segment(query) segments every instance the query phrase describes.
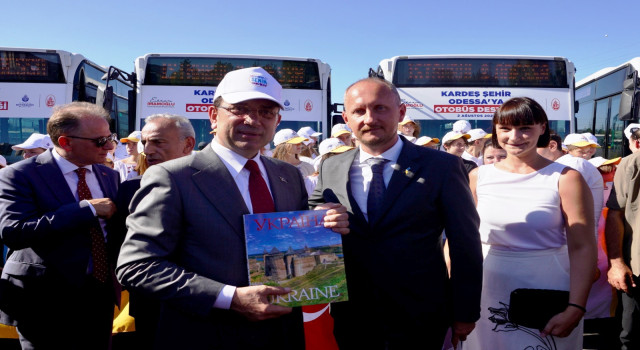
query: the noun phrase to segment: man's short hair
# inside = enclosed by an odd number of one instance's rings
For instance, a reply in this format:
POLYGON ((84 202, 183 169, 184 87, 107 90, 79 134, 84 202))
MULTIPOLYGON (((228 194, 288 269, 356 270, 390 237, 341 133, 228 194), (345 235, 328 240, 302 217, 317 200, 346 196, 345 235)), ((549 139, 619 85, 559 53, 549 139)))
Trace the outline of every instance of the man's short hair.
POLYGON ((399 104, 401 103, 401 99, 398 91, 396 87, 391 83, 386 80, 379 78, 374 77, 370 77, 368 78, 364 78, 359 80, 348 86, 346 90, 345 91, 345 95, 342 101, 346 100, 346 96, 349 90, 354 86, 362 82, 371 82, 379 84, 384 86, 388 88, 388 89, 396 98, 399 104))
POLYGON ((195 132, 193 127, 191 123, 188 119, 184 117, 179 115, 169 114, 155 114, 149 116, 145 118, 145 124, 153 122, 159 119, 165 119, 173 123, 180 131, 181 138, 192 137, 195 139, 195 132))
MULTIPOLYGON (((78 129, 81 119, 86 118, 101 118, 108 122, 111 120, 107 111, 103 108, 94 104, 86 102, 73 102, 71 103, 55 107, 51 116, 47 124, 47 132, 55 146, 59 147, 58 138, 64 135, 68 135, 74 132, 78 129)), ((93 135, 97 137, 106 135, 93 135)))

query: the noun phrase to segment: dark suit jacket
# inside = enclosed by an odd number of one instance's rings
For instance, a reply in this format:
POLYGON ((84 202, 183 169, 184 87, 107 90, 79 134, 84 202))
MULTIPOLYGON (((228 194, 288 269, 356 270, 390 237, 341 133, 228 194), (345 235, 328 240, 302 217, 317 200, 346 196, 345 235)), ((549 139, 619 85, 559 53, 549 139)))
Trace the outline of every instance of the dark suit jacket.
MULTIPOLYGON (((404 144, 397 162, 398 166, 389 183, 385 195, 383 213, 376 222, 368 223, 352 195, 349 178, 350 167, 360 151, 356 149, 325 160, 321 167, 317 186, 309 201, 312 206, 325 202, 339 202, 346 206, 349 213, 351 234, 343 236, 343 241, 350 310, 341 314, 352 318, 345 324, 336 313, 336 327, 359 327, 375 337, 377 330, 397 335, 422 329, 427 332, 434 324, 448 325, 451 320, 473 322, 479 318, 482 275, 482 255, 478 230, 479 220, 469 187, 467 173, 460 158, 443 152, 417 146, 403 139, 404 144), (444 229, 451 246, 452 278, 448 278, 441 243, 444 229)), ((339 302, 335 307, 336 311, 342 307, 339 302)))
MULTIPOLYGON (((159 322, 159 328, 156 346, 162 348, 240 348, 255 345, 276 346, 279 341, 286 345, 287 338, 302 337, 302 322, 300 313, 268 321, 249 322, 232 311, 213 309, 214 302, 225 284, 241 287, 249 285, 248 272, 242 215, 249 213, 235 182, 224 164, 210 146, 200 152, 150 167, 143 176, 140 190, 135 194, 130 207, 131 213, 127 220, 128 232, 119 257, 117 275, 124 286, 164 301, 159 322)), ((268 174, 276 211, 307 210, 307 197, 303 179, 295 167, 271 158, 261 157, 268 174)))
MULTIPOLYGON (((19 162, 5 169, 0 177, 0 237, 10 250, 10 254, 2 272, 2 284, 26 289, 36 281, 40 292, 46 294, 50 290, 67 288, 71 296, 74 288, 80 288, 87 282, 87 268, 91 254, 91 240, 89 232, 90 227, 100 224, 89 206, 76 200, 49 150, 37 156, 19 162)), ((102 165, 93 165, 93 169, 105 197, 115 198, 119 181, 118 173, 102 165)), ((19 294, 6 301, 6 295, 0 295, 0 303, 4 313, 2 321, 10 323, 33 301, 22 300, 19 294)), ((112 251, 118 246, 108 245, 111 256, 118 255, 112 251)))

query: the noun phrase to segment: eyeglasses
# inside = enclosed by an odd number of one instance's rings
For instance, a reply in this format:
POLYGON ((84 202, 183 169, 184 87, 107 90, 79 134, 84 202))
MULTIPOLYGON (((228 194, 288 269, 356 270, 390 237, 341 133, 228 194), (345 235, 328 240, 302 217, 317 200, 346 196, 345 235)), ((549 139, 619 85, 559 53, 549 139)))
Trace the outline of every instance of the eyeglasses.
POLYGON ((224 109, 233 114, 237 116, 241 116, 248 115, 253 112, 257 112, 258 116, 267 119, 271 119, 277 117, 278 113, 274 108, 270 109, 264 108, 253 109, 243 106, 234 106, 230 107, 220 106, 218 107, 224 109))
POLYGON ((102 147, 109 142, 117 141, 117 137, 116 134, 111 134, 110 136, 106 136, 98 138, 88 138, 84 137, 72 136, 67 135, 66 137, 71 138, 93 141, 97 147, 102 147))

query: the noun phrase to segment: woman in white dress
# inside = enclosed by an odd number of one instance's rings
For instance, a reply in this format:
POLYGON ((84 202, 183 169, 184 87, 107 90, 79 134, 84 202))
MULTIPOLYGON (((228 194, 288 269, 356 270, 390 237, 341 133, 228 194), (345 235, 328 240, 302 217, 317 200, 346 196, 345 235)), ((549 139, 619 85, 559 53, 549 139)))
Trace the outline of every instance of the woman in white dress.
POLYGON ((538 155, 535 148, 547 146, 549 139, 548 119, 543 109, 535 100, 527 98, 514 98, 505 102, 494 115, 492 142, 507 151, 507 158, 498 163, 482 166, 470 172, 470 184, 481 220, 480 232, 486 255, 483 270, 483 287, 480 319, 465 343, 463 349, 555 350, 562 349, 582 349, 582 320, 596 265, 596 243, 593 236, 593 201, 589 190, 581 175, 576 171, 538 155), (510 293, 519 288, 562 290, 569 291, 569 302, 564 310, 551 318, 542 330, 523 327, 511 321, 508 312, 510 293))

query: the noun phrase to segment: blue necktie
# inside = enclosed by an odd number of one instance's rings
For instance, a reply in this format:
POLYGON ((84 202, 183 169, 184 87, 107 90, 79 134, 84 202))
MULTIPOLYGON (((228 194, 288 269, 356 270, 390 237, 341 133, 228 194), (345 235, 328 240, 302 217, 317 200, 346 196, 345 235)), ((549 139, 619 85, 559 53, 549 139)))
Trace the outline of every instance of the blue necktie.
POLYGON ((390 160, 379 158, 371 158, 366 161, 371 168, 373 174, 369 189, 367 201, 367 211, 369 223, 373 223, 380 217, 386 188, 384 181, 383 174, 384 165, 390 160))

